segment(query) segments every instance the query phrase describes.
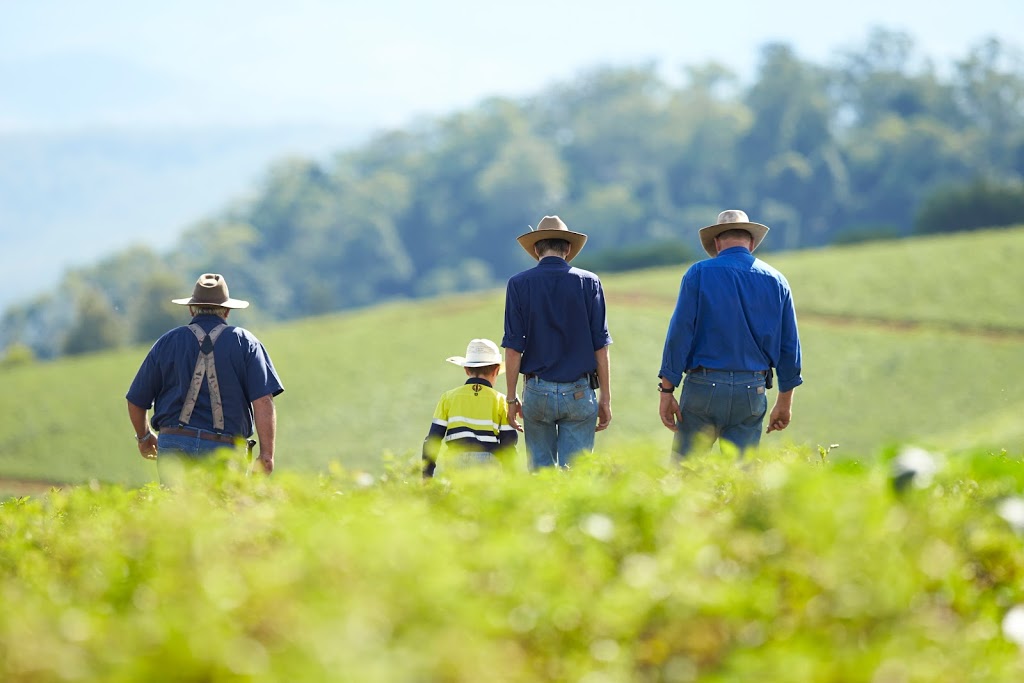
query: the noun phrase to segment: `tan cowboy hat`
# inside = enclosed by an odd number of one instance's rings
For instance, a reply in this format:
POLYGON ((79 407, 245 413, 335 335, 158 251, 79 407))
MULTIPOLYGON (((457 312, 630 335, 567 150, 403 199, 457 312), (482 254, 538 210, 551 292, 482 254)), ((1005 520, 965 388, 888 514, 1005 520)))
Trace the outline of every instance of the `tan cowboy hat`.
POLYGON ((749 231, 753 238, 752 251, 757 249, 769 230, 767 226, 749 221, 747 214, 743 211, 737 210, 726 210, 719 214, 717 223, 700 229, 699 234, 702 245, 707 253, 714 258, 718 255, 714 240, 718 235, 727 230, 734 229, 741 229, 749 231))
POLYGON ((249 302, 230 298, 227 284, 223 275, 207 273, 200 276, 195 285, 191 298, 172 299, 172 303, 182 305, 197 305, 218 306, 231 309, 243 309, 249 307, 249 302))
POLYGON ((504 371, 504 364, 500 349, 494 342, 488 339, 473 339, 468 344, 465 356, 455 356, 446 358, 447 362, 464 367, 482 367, 492 365, 499 365, 504 371))
POLYGON ((534 250, 535 243, 544 239, 562 239, 568 241, 572 248, 566 261, 570 261, 581 251, 587 240, 587 234, 570 231, 562 220, 557 216, 544 216, 540 222, 536 230, 526 233, 517 238, 520 244, 534 260, 539 260, 534 250))

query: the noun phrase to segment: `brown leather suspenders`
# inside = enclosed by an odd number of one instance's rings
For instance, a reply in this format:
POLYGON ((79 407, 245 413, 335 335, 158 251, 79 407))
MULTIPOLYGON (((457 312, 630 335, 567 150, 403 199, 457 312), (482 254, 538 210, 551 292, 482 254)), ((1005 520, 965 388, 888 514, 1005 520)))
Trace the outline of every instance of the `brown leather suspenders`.
POLYGON ((192 377, 192 381, 179 417, 179 424, 188 425, 202 384, 204 376, 208 381, 213 418, 214 428, 222 431, 224 427, 223 409, 214 359, 214 346, 221 333, 228 325, 221 323, 207 335, 198 324, 193 323, 188 326, 196 337, 200 345, 200 350, 192 377))

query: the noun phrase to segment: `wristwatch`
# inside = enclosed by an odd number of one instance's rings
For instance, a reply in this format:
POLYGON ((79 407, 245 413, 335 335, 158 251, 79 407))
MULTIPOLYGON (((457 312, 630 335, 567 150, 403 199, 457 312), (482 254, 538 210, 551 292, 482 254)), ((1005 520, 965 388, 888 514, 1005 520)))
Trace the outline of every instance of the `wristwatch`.
POLYGON ((675 387, 669 388, 665 388, 660 381, 657 386, 659 392, 669 394, 673 394, 675 387))
POLYGON ((140 443, 149 440, 153 435, 152 431, 147 431, 145 435, 140 437, 141 436, 135 435, 136 441, 140 443))
POLYGON ((506 402, 510 405, 518 404, 522 404, 521 403, 520 399, 516 396, 511 397, 513 398, 508 398, 506 402))

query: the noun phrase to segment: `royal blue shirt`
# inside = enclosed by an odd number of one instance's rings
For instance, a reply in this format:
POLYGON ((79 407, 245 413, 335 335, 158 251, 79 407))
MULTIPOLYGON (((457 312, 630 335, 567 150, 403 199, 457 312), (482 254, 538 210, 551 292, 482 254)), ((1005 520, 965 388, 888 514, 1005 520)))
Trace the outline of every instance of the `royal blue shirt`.
MULTIPOLYGON (((247 437, 252 436, 254 424, 251 402, 268 395, 278 396, 284 390, 266 349, 252 333, 240 327, 229 326, 221 334, 214 347, 214 356, 224 416, 224 434, 247 437)), ((191 382, 199 352, 199 344, 193 332, 185 325, 169 331, 157 340, 145 358, 130 387, 126 397, 132 404, 147 409, 153 408, 151 423, 155 430, 168 426, 176 426, 191 382)), ((205 377, 188 426, 206 430, 214 430, 208 385, 205 377)), ((191 321, 198 324, 208 333, 224 320, 217 315, 198 315, 191 321)))
POLYGON ((734 247, 721 251, 717 257, 695 263, 684 273, 675 310, 669 324, 659 376, 678 386, 685 371, 700 367, 719 370, 754 371, 776 368, 779 391, 786 392, 801 384, 801 351, 795 311, 789 284, 780 272, 755 257, 745 247, 734 247))
POLYGON ((607 328, 606 305, 601 281, 594 273, 569 266, 565 259, 547 255, 533 268, 513 276, 507 283, 504 325, 503 347, 522 353, 520 372, 529 373, 551 382, 570 382, 596 370, 595 351, 613 343, 607 328))

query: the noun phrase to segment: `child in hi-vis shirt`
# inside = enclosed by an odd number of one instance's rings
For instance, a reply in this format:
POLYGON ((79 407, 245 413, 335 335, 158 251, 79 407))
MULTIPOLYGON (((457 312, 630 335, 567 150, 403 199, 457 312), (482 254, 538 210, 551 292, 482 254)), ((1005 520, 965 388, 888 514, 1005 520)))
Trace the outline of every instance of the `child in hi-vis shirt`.
POLYGON ((495 380, 503 370, 501 351, 493 341, 486 339, 474 339, 469 342, 465 357, 455 356, 445 359, 451 363, 464 367, 468 378, 464 384, 443 394, 438 402, 428 434, 423 444, 423 477, 432 477, 439 464, 441 469, 477 464, 503 464, 510 467, 515 459, 518 432, 509 424, 506 397, 494 389, 495 380))

